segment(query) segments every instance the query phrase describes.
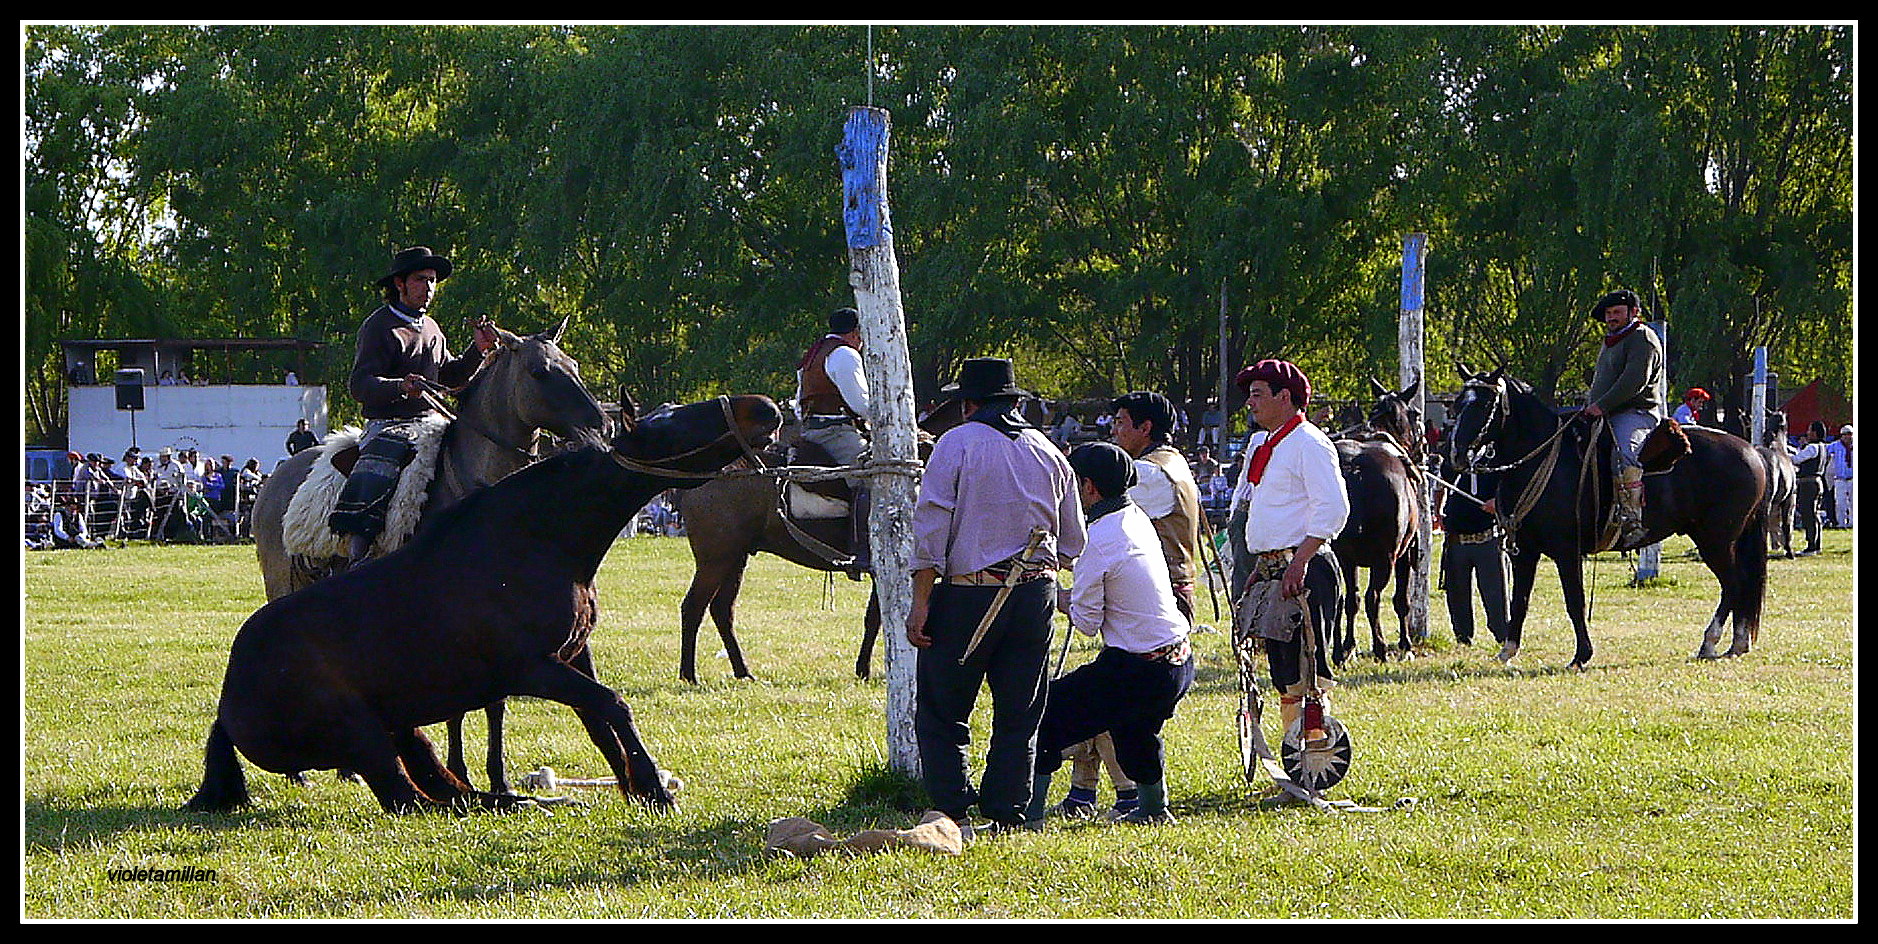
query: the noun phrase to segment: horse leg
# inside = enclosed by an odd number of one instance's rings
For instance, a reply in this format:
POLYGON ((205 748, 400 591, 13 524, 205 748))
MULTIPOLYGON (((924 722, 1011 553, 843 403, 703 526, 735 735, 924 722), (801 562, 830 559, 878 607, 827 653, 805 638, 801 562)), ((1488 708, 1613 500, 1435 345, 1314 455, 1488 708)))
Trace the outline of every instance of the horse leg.
POLYGON ((1342 626, 1333 627, 1333 657, 1337 666, 1342 667, 1355 647, 1354 625, 1359 602, 1355 592, 1357 569, 1354 563, 1339 559, 1342 576, 1342 586, 1347 589, 1342 599, 1343 611, 1342 626))
POLYGON ((463 725, 464 715, 459 714, 449 719, 446 723, 448 734, 448 758, 446 766, 449 771, 465 783, 469 782, 464 748, 463 725))
POLYGON ((1574 628, 1576 639, 1576 649, 1574 658, 1569 667, 1581 671, 1587 667, 1593 653, 1593 649, 1589 634, 1585 606, 1586 595, 1584 587, 1582 557, 1557 558, 1553 560, 1560 579, 1563 598, 1574 628))
POLYGON ((745 572, 745 566, 738 566, 727 575, 710 605, 710 613, 725 649, 735 678, 751 680, 754 676, 748 669, 734 632, 734 608, 745 572))
POLYGON ((541 657, 529 662, 523 669, 513 692, 552 700, 574 709, 593 742, 607 761, 623 794, 649 803, 660 809, 673 807, 676 803, 664 784, 657 767, 638 734, 629 709, 617 693, 568 664, 541 657))
POLYGON ((696 684, 696 642, 698 633, 707 609, 720 592, 723 581, 723 569, 717 564, 707 564, 700 562, 681 604, 681 653, 680 676, 686 682, 696 684))
POLYGON ((870 591, 869 603, 864 620, 864 633, 854 671, 859 679, 870 679, 871 667, 871 654, 880 630, 882 619, 877 588, 870 591))
POLYGON ((1405 554, 1396 561, 1394 568, 1395 589, 1392 600, 1399 627, 1399 646, 1406 656, 1412 654, 1413 646, 1411 639, 1410 626, 1409 583, 1412 578, 1416 562, 1409 554, 1405 554))
POLYGON ((1511 557, 1509 562, 1513 579, 1512 596, 1509 602, 1509 612, 1505 638, 1498 658, 1503 663, 1508 663, 1517 655, 1521 647, 1524 620, 1528 612, 1531 595, 1536 583, 1536 574, 1540 552, 1523 550, 1521 554, 1511 557))
POLYGON ((466 781, 447 769, 438 759, 432 745, 420 729, 412 728, 393 732, 393 740, 404 768, 410 779, 426 797, 433 801, 448 802, 462 799, 472 792, 466 781))
POLYGON ((1381 631, 1379 618, 1380 602, 1384 583, 1387 579, 1388 569, 1384 566, 1369 567, 1367 584, 1363 596, 1363 606, 1372 636, 1372 653, 1379 663, 1386 663, 1388 659, 1388 650, 1381 631))
MULTIPOLYGON (((488 731, 487 739, 486 772, 488 776, 489 792, 493 794, 509 794, 514 793, 506 777, 503 727, 506 710, 506 699, 499 699, 484 708, 488 731)), ((462 778, 467 782, 467 777, 462 778)))

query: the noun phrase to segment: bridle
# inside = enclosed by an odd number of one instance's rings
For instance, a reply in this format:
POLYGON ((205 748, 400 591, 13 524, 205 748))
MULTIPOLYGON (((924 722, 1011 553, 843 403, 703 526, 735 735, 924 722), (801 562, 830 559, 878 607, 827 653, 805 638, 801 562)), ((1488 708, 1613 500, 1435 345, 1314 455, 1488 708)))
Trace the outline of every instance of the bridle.
POLYGON ((536 459, 535 438, 531 432, 528 446, 519 445, 495 434, 478 421, 450 410, 439 395, 459 396, 480 378, 493 361, 502 354, 520 347, 523 342, 519 337, 502 337, 496 346, 484 355, 483 362, 462 386, 450 387, 433 380, 419 377, 420 392, 430 407, 443 415, 454 425, 458 425, 500 448, 516 454, 531 462, 536 459))
MULTIPOLYGON (((726 431, 707 443, 676 454, 649 461, 623 455, 616 446, 608 452, 614 462, 627 470, 659 477, 691 479, 716 477, 716 472, 692 471, 676 468, 671 465, 716 447, 727 439, 734 439, 743 453, 743 457, 756 467, 763 467, 763 461, 744 435, 734 416, 729 396, 721 395, 717 399, 726 423, 726 431)), ((638 425, 635 420, 622 414, 622 422, 629 433, 638 425)))

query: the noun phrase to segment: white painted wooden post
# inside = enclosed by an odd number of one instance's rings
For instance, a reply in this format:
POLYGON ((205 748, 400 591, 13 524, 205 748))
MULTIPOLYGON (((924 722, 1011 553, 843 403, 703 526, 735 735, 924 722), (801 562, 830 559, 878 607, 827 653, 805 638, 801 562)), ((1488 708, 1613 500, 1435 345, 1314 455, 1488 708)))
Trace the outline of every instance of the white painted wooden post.
MULTIPOLYGON (((1418 385, 1412 405, 1420 417, 1426 418, 1426 388, 1424 368, 1423 301, 1427 234, 1410 232, 1404 239, 1400 318, 1398 326, 1399 360, 1398 389, 1406 389, 1410 384, 1418 385)), ((1409 622, 1412 641, 1426 641, 1430 631, 1430 597, 1433 550, 1432 503, 1433 480, 1424 478, 1427 484, 1421 496, 1420 537, 1421 554, 1409 587, 1409 622)), ((1416 428, 1411 433, 1426 442, 1424 429, 1416 428)))
MULTIPOLYGON (((1646 581, 1656 578, 1660 573, 1660 564, 1662 545, 1658 542, 1639 548, 1632 585, 1640 586, 1646 581)), ((1656 332, 1664 352, 1664 364, 1668 363, 1667 321, 1660 319, 1645 323, 1656 332)), ((1673 397, 1675 388, 1666 387, 1666 393, 1673 397)))
MULTIPOLYGON (((837 153, 843 181, 845 227, 851 262, 850 281, 860 319, 863 361, 868 383, 872 460, 911 463, 917 461, 916 420, 906 331, 893 246, 887 188, 889 113, 881 108, 851 107, 837 153)), ((875 475, 869 524, 876 591, 881 611, 881 644, 886 659, 888 756, 891 769, 917 779, 920 773, 913 721, 915 687, 914 652, 903 631, 911 608, 912 517, 918 482, 911 474, 875 475)))

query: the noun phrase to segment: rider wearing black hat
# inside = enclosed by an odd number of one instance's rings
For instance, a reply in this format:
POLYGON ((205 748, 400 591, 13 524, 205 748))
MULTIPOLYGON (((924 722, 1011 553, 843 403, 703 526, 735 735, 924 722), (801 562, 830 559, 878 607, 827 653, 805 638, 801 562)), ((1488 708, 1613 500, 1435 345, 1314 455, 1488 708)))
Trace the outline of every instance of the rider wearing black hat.
POLYGON ((368 422, 360 440, 360 455, 328 520, 333 532, 349 535, 351 560, 354 566, 368 555, 373 541, 385 525, 387 505, 403 469, 417 452, 413 426, 436 411, 422 393, 430 382, 458 388, 470 380, 496 342, 495 330, 486 320, 476 325, 473 351, 458 357, 450 353, 445 336, 427 312, 439 284, 454 271, 449 260, 420 245, 396 253, 389 272, 374 283, 384 290, 385 303, 367 317, 359 330, 355 360, 348 386, 368 422))
POLYGON ((1663 347, 1659 339, 1642 321, 1643 310, 1636 295, 1627 289, 1609 292, 1592 309, 1590 316, 1605 323, 1606 331, 1596 363, 1584 413, 1593 418, 1603 417, 1609 422, 1616 446, 1613 458, 1618 521, 1625 533, 1620 540, 1622 546, 1635 546, 1643 537, 1643 471, 1637 453, 1644 440, 1664 418, 1665 391, 1663 347))

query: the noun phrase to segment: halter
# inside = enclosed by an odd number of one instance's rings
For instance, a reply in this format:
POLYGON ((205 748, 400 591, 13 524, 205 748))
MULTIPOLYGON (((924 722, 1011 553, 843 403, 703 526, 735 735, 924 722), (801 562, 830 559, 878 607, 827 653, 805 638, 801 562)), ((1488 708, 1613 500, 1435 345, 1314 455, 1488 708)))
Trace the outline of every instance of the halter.
MULTIPOLYGON (((609 451, 610 458, 626 470, 659 477, 692 479, 715 477, 715 473, 672 469, 671 464, 713 448, 727 439, 735 438, 746 460, 760 468, 764 463, 744 436, 734 417, 729 397, 721 394, 717 399, 723 413, 727 428, 725 432, 712 440, 695 448, 650 462, 643 461, 620 453, 616 447, 609 451)), ((637 422, 628 417, 621 416, 629 432, 636 428, 637 422)))
POLYGON ((440 394, 457 396, 467 389, 498 356, 519 347, 523 342, 519 337, 499 337, 497 345, 484 355, 482 362, 462 386, 450 387, 428 378, 419 378, 420 392, 429 405, 451 421, 497 446, 517 454, 531 461, 536 458, 532 433, 529 445, 525 447, 508 441, 494 434, 477 421, 466 418, 449 409, 440 398, 440 394))

